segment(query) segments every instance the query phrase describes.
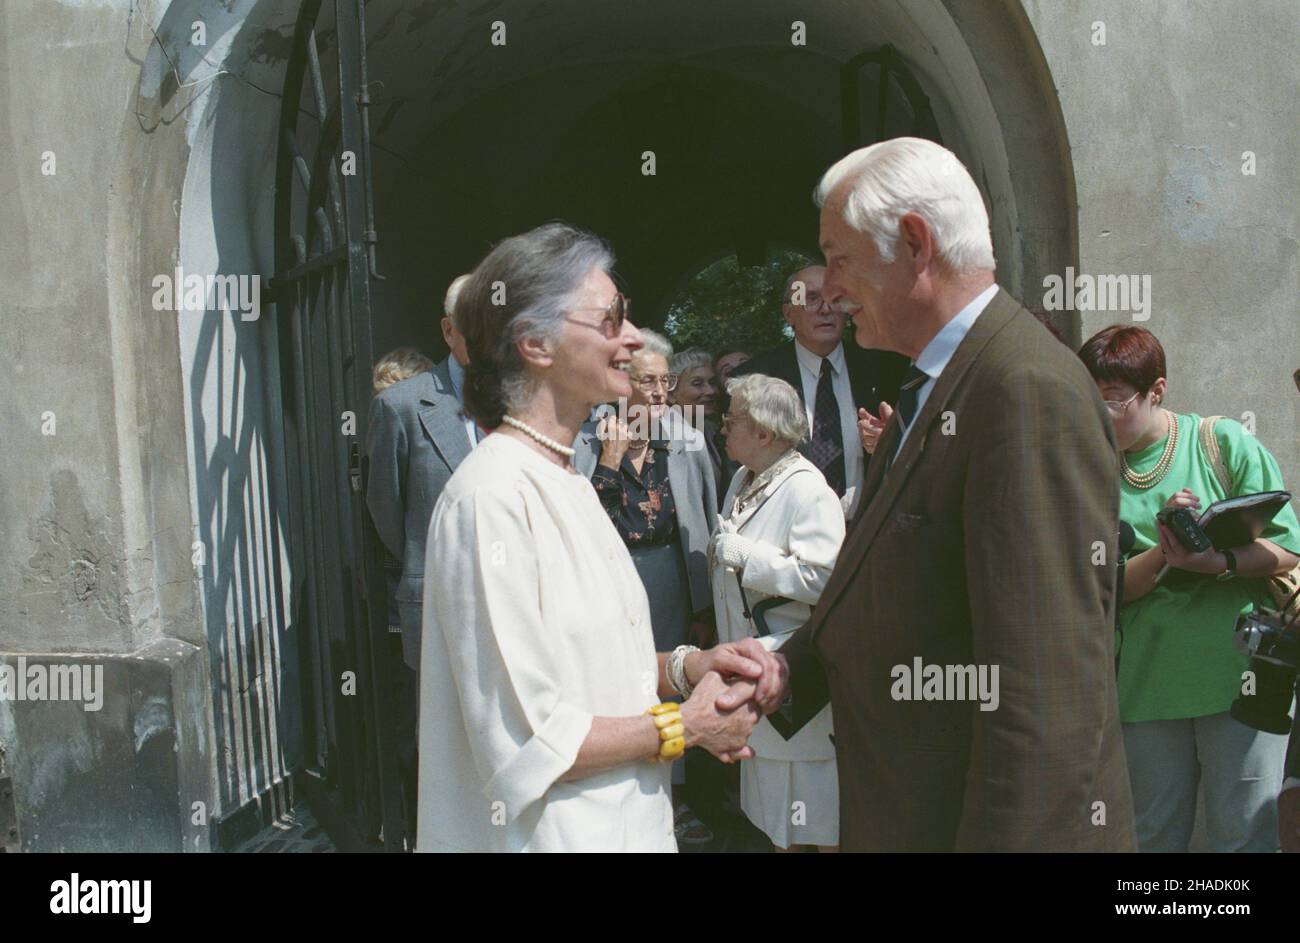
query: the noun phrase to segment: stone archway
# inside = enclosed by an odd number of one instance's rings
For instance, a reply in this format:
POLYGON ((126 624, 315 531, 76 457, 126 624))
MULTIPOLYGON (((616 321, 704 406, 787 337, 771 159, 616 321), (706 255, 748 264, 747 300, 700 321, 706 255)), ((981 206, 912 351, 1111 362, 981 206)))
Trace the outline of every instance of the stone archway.
MULTIPOLYGON (((438 350, 436 315, 445 285, 503 235, 561 215, 603 233, 621 255, 620 273, 654 310, 700 257, 731 250, 761 227, 766 241, 806 245, 816 222, 810 194, 819 172, 843 152, 838 76, 841 63, 890 43, 927 96, 943 139, 971 168, 989 200, 1001 282, 1016 295, 1077 259, 1076 209, 1068 143, 1047 64, 1019 0, 919 0, 906 6, 880 1, 801 4, 808 45, 792 46, 790 16, 758 15, 742 0, 704 5, 676 0, 633 12, 608 5, 557 6, 543 0, 503 4, 486 14, 446 2, 368 4, 378 245, 374 350, 414 342, 438 350), (638 173, 646 149, 660 160, 654 178, 638 173), (489 43, 494 20, 507 23, 507 46, 489 43)), ((194 520, 227 569, 201 587, 213 686, 238 693, 211 706, 217 804, 227 815, 281 782, 303 762, 293 621, 302 563, 289 558, 285 507, 288 494, 276 333, 270 319, 246 323, 210 312, 177 328, 194 520)), ((186 49, 190 23, 211 11, 195 0, 174 0, 155 24, 159 39, 144 61, 140 92, 147 111, 185 128, 185 144, 150 150, 137 138, 131 145, 157 173, 140 175, 135 205, 156 207, 143 248, 159 271, 178 261, 188 273, 271 272, 277 116, 293 16, 282 0, 236 0, 209 29, 214 39, 204 57, 186 49)), ((124 246, 141 221, 135 210, 119 217, 124 246)), ((872 75, 865 71, 863 101, 870 99, 872 75)))

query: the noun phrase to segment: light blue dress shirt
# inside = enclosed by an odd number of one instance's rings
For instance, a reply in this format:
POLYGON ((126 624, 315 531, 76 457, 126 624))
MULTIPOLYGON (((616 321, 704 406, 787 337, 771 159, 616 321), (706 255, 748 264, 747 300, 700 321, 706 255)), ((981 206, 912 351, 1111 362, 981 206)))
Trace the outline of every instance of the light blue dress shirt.
MULTIPOLYGON (((974 298, 953 317, 929 342, 915 361, 915 366, 929 378, 919 388, 917 406, 913 419, 914 425, 939 377, 979 316, 998 291, 998 286, 994 283, 974 298)), ((912 429, 909 425, 903 432, 894 455, 895 460, 912 429)))

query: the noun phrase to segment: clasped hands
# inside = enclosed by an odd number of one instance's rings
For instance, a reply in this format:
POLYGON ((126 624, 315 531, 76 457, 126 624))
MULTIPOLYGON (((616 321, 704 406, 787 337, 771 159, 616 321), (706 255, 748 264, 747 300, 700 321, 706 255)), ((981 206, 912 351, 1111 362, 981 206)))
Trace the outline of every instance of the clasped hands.
POLYGON ((737 642, 720 644, 706 651, 693 652, 686 656, 684 666, 687 678, 694 687, 690 697, 681 705, 689 746, 701 746, 727 764, 754 757, 747 742, 754 726, 763 716, 776 710, 784 699, 788 681, 788 671, 784 657, 768 651, 757 639, 749 638, 737 642))

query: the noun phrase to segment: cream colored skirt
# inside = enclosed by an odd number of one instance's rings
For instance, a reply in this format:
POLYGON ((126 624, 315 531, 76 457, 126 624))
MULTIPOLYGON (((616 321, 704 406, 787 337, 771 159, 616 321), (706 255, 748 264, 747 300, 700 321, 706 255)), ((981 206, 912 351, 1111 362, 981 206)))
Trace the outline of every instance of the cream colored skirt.
POLYGON ((741 804, 746 816, 780 848, 787 848, 792 844, 831 846, 839 844, 839 798, 836 760, 793 762, 756 757, 741 764, 741 804))

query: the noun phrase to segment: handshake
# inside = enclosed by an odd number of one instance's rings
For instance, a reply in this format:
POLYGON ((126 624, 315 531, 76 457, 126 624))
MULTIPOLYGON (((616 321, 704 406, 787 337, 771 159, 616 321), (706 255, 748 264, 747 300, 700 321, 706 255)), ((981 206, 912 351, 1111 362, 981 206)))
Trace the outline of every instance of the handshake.
POLYGON ((755 755, 747 742, 754 726, 764 716, 779 708, 785 697, 788 684, 788 667, 783 656, 770 652, 756 639, 748 638, 737 642, 721 644, 705 651, 692 652, 686 656, 683 667, 693 690, 681 709, 688 746, 701 746, 727 764, 751 758, 755 755))

